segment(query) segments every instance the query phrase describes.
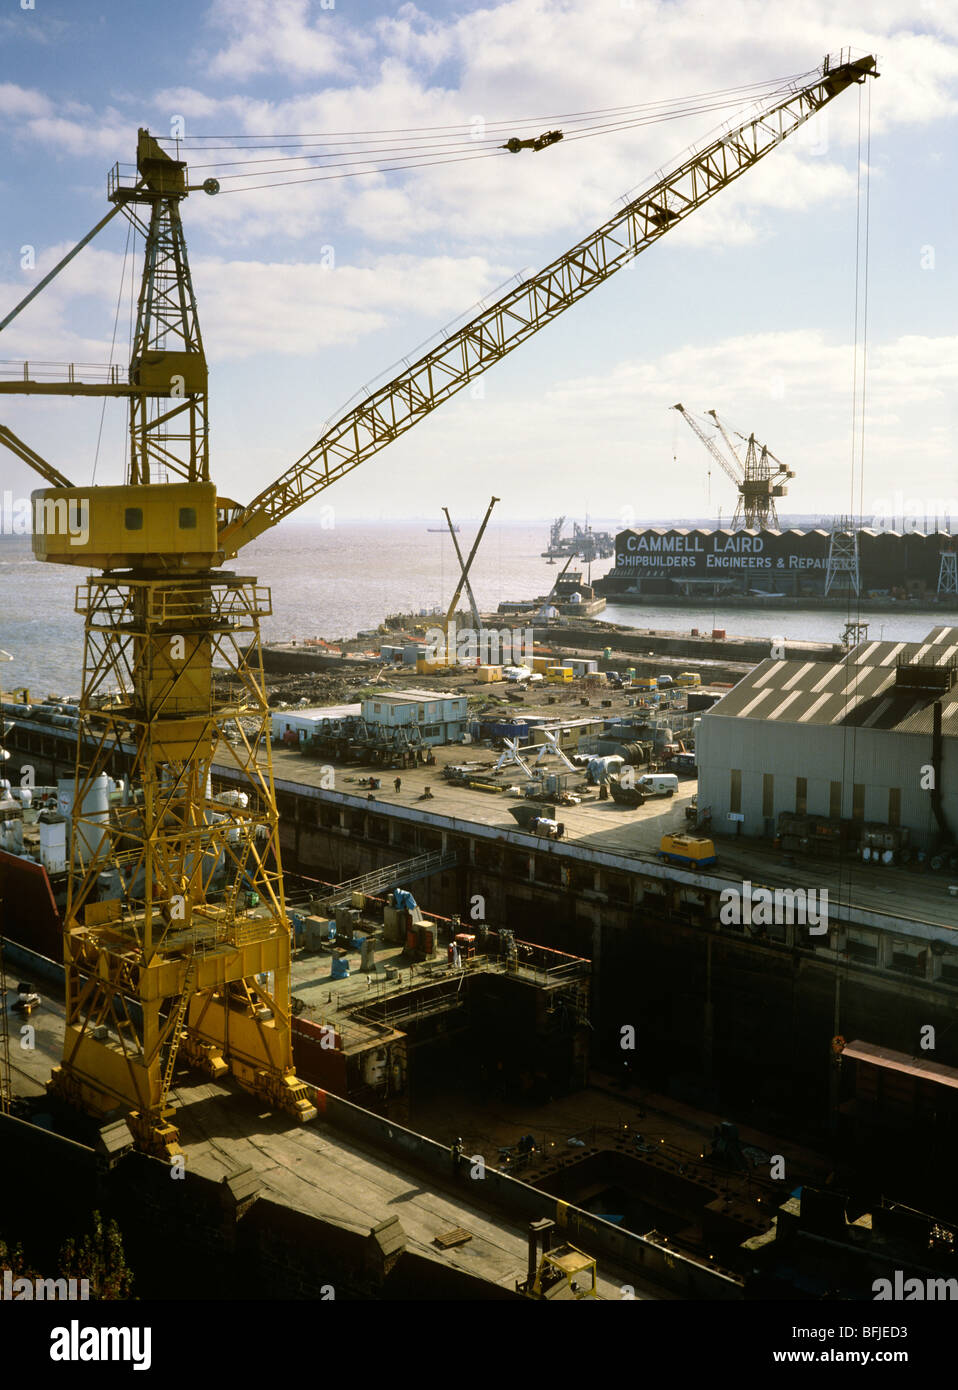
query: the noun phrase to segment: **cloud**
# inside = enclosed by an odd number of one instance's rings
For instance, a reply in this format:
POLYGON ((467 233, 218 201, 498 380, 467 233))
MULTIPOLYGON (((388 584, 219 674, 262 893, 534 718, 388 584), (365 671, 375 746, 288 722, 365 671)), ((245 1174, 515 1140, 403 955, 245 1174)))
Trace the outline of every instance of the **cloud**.
MULTIPOLYGON (((638 185, 691 141, 703 140, 734 108, 578 140, 571 124, 564 144, 540 155, 472 159, 467 128, 477 115, 491 121, 634 104, 638 62, 643 102, 671 100, 679 93, 709 92, 795 69, 797 53, 810 65, 820 62, 823 48, 849 44, 879 53, 882 79, 867 88, 874 137, 900 126, 942 120, 958 111, 958 49, 952 40, 956 27, 939 5, 923 8, 921 33, 905 0, 888 0, 871 8, 867 30, 851 0, 817 4, 774 17, 760 0, 729 0, 707 44, 701 43, 703 13, 689 0, 663 7, 657 0, 581 4, 579 0, 513 0, 438 19, 408 4, 358 30, 340 9, 324 10, 319 3, 221 0, 211 10, 210 32, 227 37, 206 63, 206 78, 275 75, 287 85, 280 99, 183 89, 157 94, 163 109, 185 110, 192 134, 198 121, 249 133, 436 130, 436 141, 466 138, 461 161, 402 172, 309 182, 222 198, 202 217, 213 238, 251 246, 260 237, 306 238, 341 229, 395 246, 435 238, 468 254, 507 239, 515 245, 579 230, 609 213, 613 196, 638 185), (295 89, 310 65, 323 65, 332 42, 350 53, 314 87, 295 89)), ((718 239, 743 242, 760 238, 764 209, 794 209, 851 196, 859 114, 854 89, 818 115, 737 188, 722 195, 722 217, 704 209, 680 235, 701 244, 718 239)), ((241 181, 225 169, 224 189, 272 182, 252 167, 241 181)))
POLYGON ((0 87, 0 121, 11 137, 50 146, 57 154, 85 155, 99 157, 105 154, 114 159, 130 156, 130 119, 112 107, 102 109, 66 99, 57 104, 40 91, 24 88, 12 83, 2 83, 0 87))
MULTIPOLYGON (((186 142, 194 178, 220 173, 224 192, 216 198, 191 197, 183 210, 210 363, 227 362, 216 390, 239 395, 254 375, 289 394, 283 432, 293 449, 315 437, 314 400, 299 399, 312 357, 322 354, 331 395, 378 370, 431 325, 448 321, 524 264, 543 265, 613 213, 615 196, 647 185, 658 169, 732 113, 702 109, 692 117, 578 140, 570 113, 711 92, 818 64, 825 49, 848 44, 879 54, 880 80, 844 94, 754 170, 670 233, 664 253, 681 295, 686 270, 696 295, 696 335, 705 345, 677 345, 675 321, 642 328, 643 356, 615 361, 622 322, 615 293, 576 313, 575 332, 555 335, 490 375, 485 400, 453 402, 395 451, 414 463, 424 491, 447 480, 449 457, 483 460, 517 498, 534 494, 526 459, 560 487, 584 488, 583 469, 619 495, 672 490, 675 508, 704 475, 689 434, 684 477, 670 469, 673 400, 727 410, 742 427, 760 424, 781 456, 799 458, 801 486, 829 488, 846 460, 851 368, 843 333, 850 310, 832 298, 813 321, 803 316, 791 266, 762 257, 763 244, 781 236, 789 251, 836 209, 853 220, 859 121, 871 116, 873 189, 905 158, 928 159, 950 147, 958 97, 958 11, 954 6, 878 0, 866 10, 849 0, 816 0, 788 10, 755 0, 587 0, 507 0, 474 8, 400 5, 384 16, 302 0, 216 0, 176 68, 167 64, 182 35, 162 28, 137 92, 110 88, 96 105, 77 60, 46 88, 0 83, 0 135, 10 152, 31 154, 18 195, 25 205, 35 172, 51 185, 66 154, 72 183, 51 218, 37 194, 29 238, 43 245, 44 214, 57 241, 75 224, 62 205, 76 187, 99 194, 106 157, 130 160, 138 124, 166 134, 172 115, 184 115, 189 138, 204 132, 341 132, 371 131, 466 136, 479 115, 506 137, 515 121, 558 120, 568 138, 550 150, 230 194, 232 169, 201 166, 242 156, 186 142), (726 335, 730 324, 768 323, 759 291, 743 278, 739 314, 729 317, 727 286, 711 304, 698 250, 747 247, 744 276, 782 289, 781 322, 822 323, 821 333, 726 335), (565 372, 577 348, 595 372, 565 372), (322 269, 331 247, 336 269, 322 269)), ((954 343, 932 335, 891 336, 870 352, 869 458, 890 477, 919 451, 923 470, 952 467, 954 343)), ((121 257, 97 243, 6 332, 2 356, 100 362, 108 354, 121 257)), ((222 446, 254 488, 273 448, 213 411, 222 446)), ((940 169, 924 206, 914 193, 887 210, 895 237, 907 237, 917 208, 942 216, 940 169)), ((905 278, 887 274, 882 310, 894 315, 905 278)), ((13 304, 30 281, 8 271, 0 296, 13 304)), ((642 278, 669 271, 655 250, 635 267, 642 278)), ((475 487, 480 512, 492 477, 474 483, 463 467, 456 487, 475 487)), ((909 324, 938 326, 920 292, 909 324)), ((378 473, 391 483, 393 449, 378 473)))
POLYGON ((202 297, 205 342, 216 345, 219 360, 246 358, 262 353, 308 355, 337 346, 347 345, 382 328, 392 318, 401 316, 404 322, 421 315, 434 322, 458 312, 493 286, 497 270, 480 258, 385 256, 366 267, 348 266, 326 270, 313 263, 272 264, 202 259, 195 264, 194 280, 202 297))
POLYGON ((207 22, 211 28, 226 31, 226 45, 215 52, 209 64, 211 77, 243 81, 263 72, 278 71, 297 77, 319 77, 343 74, 351 69, 351 57, 366 46, 333 4, 312 6, 308 0, 214 0, 207 22))
POLYGON ((0 116, 24 119, 34 118, 48 115, 54 108, 49 98, 37 91, 23 88, 13 83, 0 83, 0 116))
MULTIPOLYGON (((478 257, 388 255, 375 258, 367 265, 324 266, 313 262, 272 263, 198 256, 190 264, 206 348, 212 362, 235 361, 266 354, 304 356, 354 343, 393 320, 441 323, 460 313, 502 282, 506 270, 478 257)), ((86 248, 4 333, 4 357, 106 363, 124 262, 122 253, 86 248), (73 325, 82 322, 90 329, 79 334, 73 325)), ((36 271, 17 282, 0 283, 0 304, 12 305, 69 250, 69 242, 47 248, 38 258, 36 271)), ((127 362, 129 295, 126 291, 120 318, 120 340, 114 359, 127 362)))
MULTIPOLYGON (((668 513, 694 506, 712 470, 711 489, 720 500, 726 480, 672 407, 679 399, 695 415, 714 407, 726 423, 745 434, 752 432, 797 472, 788 507, 808 511, 843 505, 851 482, 853 347, 816 330, 735 335, 705 346, 689 343, 671 352, 622 361, 610 373, 562 377, 540 397, 533 394, 520 404, 492 387, 481 412, 472 407, 482 426, 481 448, 497 438, 508 456, 525 452, 530 461, 541 455, 546 440, 552 477, 568 480, 580 472, 582 458, 592 459, 602 478, 603 495, 668 513), (675 456, 679 466, 664 467, 675 456)), ((956 471, 952 402, 958 382, 958 337, 906 335, 869 345, 863 455, 856 422, 856 471, 863 460, 867 495, 900 485, 904 460, 921 458, 921 490, 941 494, 956 471)), ((438 430, 447 438, 431 442, 440 452, 461 422, 446 416, 438 430)))
MULTIPOLYGON (((19 136, 70 153, 130 159, 134 128, 148 119, 164 134, 173 115, 185 115, 188 132, 404 132, 378 143, 409 143, 408 131, 434 126, 461 140, 475 116, 501 121, 616 106, 675 99, 676 93, 710 92, 820 62, 823 49, 849 43, 879 53, 882 78, 867 88, 874 138, 897 127, 941 121, 958 111, 958 25, 946 5, 923 5, 919 25, 905 0, 882 0, 869 8, 866 26, 853 0, 821 0, 774 16, 761 0, 727 0, 706 44, 700 42, 708 14, 690 0, 663 5, 659 0, 512 0, 446 16, 427 15, 410 3, 360 26, 345 6, 327 8, 318 0, 214 0, 206 19, 207 52, 195 51, 191 68, 202 81, 158 89, 147 101, 129 94, 106 111, 80 108, 10 83, 0 87, 0 112, 19 136)), ((422 253, 426 239, 469 256, 509 242, 523 261, 542 237, 554 248, 610 212, 611 201, 732 114, 732 108, 579 140, 571 123, 564 144, 543 153, 436 164, 402 173, 330 179, 266 189, 265 165, 203 170, 222 177, 223 195, 210 205, 189 209, 198 226, 219 245, 253 247, 261 240, 340 242, 346 235, 422 253), (245 181, 262 191, 232 194, 245 181)), ((721 214, 704 208, 677 235, 693 243, 755 241, 766 233, 765 210, 792 210, 851 196, 859 114, 854 91, 833 103, 738 186, 723 193, 721 214)), ((242 158, 222 150, 205 155, 190 146, 191 166, 242 158)), ((308 169, 286 177, 311 178, 308 169)))

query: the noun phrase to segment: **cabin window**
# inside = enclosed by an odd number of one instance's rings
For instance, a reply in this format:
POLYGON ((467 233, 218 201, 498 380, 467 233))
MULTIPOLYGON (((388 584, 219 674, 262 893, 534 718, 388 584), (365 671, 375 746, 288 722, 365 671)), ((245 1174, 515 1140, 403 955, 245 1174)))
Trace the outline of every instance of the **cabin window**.
POLYGON ((131 507, 125 509, 125 528, 128 530, 140 530, 143 526, 143 513, 141 508, 131 507))
POLYGON ((179 509, 179 525, 180 529, 196 529, 197 523, 197 517, 195 508, 189 507, 183 507, 179 509))

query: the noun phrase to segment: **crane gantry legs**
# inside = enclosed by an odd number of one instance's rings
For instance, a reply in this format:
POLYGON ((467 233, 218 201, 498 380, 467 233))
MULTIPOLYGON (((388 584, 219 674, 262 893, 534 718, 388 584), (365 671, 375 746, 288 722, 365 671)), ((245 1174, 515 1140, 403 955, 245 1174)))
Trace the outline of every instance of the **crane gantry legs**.
POLYGON ((259 639, 259 619, 270 611, 269 591, 247 579, 221 573, 164 579, 95 577, 78 591, 78 609, 85 617, 85 659, 71 843, 72 872, 65 928, 67 1011, 63 1061, 50 1083, 59 1094, 99 1116, 123 1105, 140 1146, 168 1154, 177 1150, 167 1102, 175 1050, 215 1078, 231 1070, 241 1083, 270 1102, 306 1116, 315 1112, 292 1070, 289 1007, 290 932, 284 903, 259 639), (127 768, 122 791, 111 796, 108 769, 127 768), (229 772, 230 790, 213 796, 217 767, 229 772))
POLYGON ((176 1057, 182 1056, 215 1077, 231 1072, 247 1089, 304 1120, 316 1113, 293 1069, 290 1022, 290 928, 284 901, 259 632, 260 619, 271 611, 269 591, 247 578, 219 570, 216 487, 208 480, 207 371, 178 206, 188 192, 185 163, 169 158, 146 131, 140 132, 133 184, 114 173, 108 191, 145 238, 144 265, 128 380, 116 388, 130 403, 130 456, 127 481, 123 486, 60 489, 48 506, 85 516, 82 540, 59 527, 33 538, 39 558, 102 570, 78 589, 76 608, 85 620, 85 652, 71 821, 71 871, 65 922, 66 1019, 63 1058, 50 1081, 51 1090, 96 1117, 122 1109, 139 1146, 168 1156, 178 1150, 169 1097, 176 1057), (218 774, 231 783, 223 793, 213 794, 218 774))

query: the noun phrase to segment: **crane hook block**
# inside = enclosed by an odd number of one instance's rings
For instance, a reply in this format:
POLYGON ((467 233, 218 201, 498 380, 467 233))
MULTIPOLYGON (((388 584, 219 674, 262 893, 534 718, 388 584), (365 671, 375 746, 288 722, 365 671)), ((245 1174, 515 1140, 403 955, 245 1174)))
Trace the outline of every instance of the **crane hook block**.
POLYGON ((512 153, 517 153, 524 149, 531 149, 537 152, 563 139, 563 132, 559 130, 553 130, 544 133, 537 137, 523 140, 513 137, 500 147, 512 153))

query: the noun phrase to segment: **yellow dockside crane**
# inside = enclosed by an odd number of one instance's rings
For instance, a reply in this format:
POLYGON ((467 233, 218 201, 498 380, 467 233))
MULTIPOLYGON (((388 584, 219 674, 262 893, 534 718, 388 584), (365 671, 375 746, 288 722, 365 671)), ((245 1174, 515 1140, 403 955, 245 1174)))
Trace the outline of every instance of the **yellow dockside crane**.
POLYGON ((846 88, 876 74, 874 59, 841 56, 778 101, 683 161, 545 269, 529 277, 343 416, 307 453, 245 507, 219 494, 210 476, 207 428, 207 372, 179 205, 191 192, 217 193, 216 180, 192 186, 185 162, 171 158, 145 129, 139 133, 136 176, 110 175, 107 194, 114 207, 0 324, 1 331, 103 226, 122 211, 144 240, 144 261, 130 371, 69 369, 64 380, 35 379, 26 363, 18 380, 0 382, 0 394, 125 396, 130 406, 130 464, 123 485, 79 487, 1 425, 0 440, 50 484, 35 495, 34 551, 40 560, 95 570, 77 587, 76 608, 86 627, 71 835, 70 886, 65 918, 66 1020, 63 1057, 49 1084, 54 1092, 94 1117, 122 1109, 139 1146, 164 1156, 176 1153, 178 1136, 167 1101, 176 1052, 214 1077, 229 1073, 266 1103, 307 1120, 315 1111, 292 1066, 290 1019, 290 932, 284 899, 259 633, 260 620, 270 613, 270 593, 253 578, 224 567, 245 545, 368 459, 609 277, 742 174, 846 88), (119 804, 111 804, 105 776, 117 758, 131 767, 119 804), (215 796, 215 767, 231 770, 234 791, 215 796), (214 666, 229 672, 229 697, 214 681, 214 666))

